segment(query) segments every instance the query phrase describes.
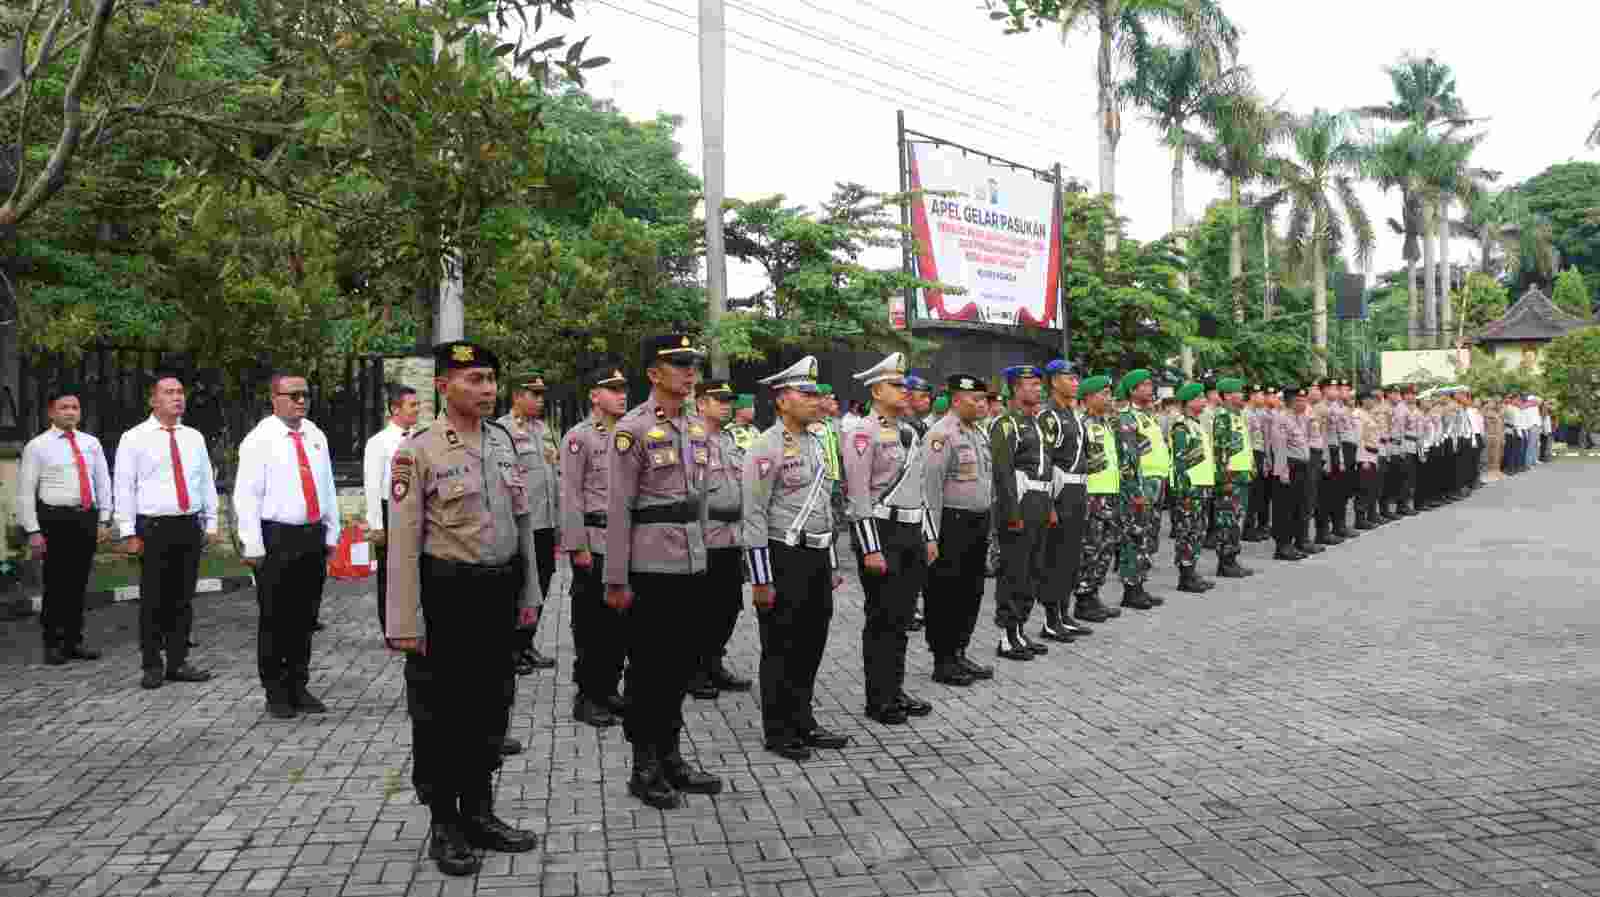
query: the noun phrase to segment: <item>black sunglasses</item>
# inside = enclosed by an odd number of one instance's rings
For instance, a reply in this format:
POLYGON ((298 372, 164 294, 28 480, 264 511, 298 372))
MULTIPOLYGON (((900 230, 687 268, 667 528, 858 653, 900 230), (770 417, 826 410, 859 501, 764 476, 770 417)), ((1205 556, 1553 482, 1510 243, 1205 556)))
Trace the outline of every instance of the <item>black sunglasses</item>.
POLYGON ((309 395, 307 391, 294 391, 292 392, 278 392, 276 395, 287 398, 294 402, 302 402, 307 401, 309 395))

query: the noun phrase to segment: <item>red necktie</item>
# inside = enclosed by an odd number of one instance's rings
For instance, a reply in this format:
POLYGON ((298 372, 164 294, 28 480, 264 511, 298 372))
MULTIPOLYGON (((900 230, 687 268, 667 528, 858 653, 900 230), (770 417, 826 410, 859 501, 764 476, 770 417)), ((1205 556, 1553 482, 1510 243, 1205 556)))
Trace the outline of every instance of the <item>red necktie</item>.
POLYGON ((85 510, 93 509, 93 495, 85 460, 75 439, 75 431, 66 431, 65 436, 72 448, 78 475, 81 499, 81 507, 85 510))
POLYGON ((306 509, 308 523, 320 522, 321 516, 315 481, 304 445, 302 432, 290 431, 289 435, 294 439, 302 488, 306 509))
POLYGON ((175 427, 162 427, 169 433, 170 449, 176 495, 180 512, 188 512, 190 505, 190 500, 179 447, 176 437, 175 427))

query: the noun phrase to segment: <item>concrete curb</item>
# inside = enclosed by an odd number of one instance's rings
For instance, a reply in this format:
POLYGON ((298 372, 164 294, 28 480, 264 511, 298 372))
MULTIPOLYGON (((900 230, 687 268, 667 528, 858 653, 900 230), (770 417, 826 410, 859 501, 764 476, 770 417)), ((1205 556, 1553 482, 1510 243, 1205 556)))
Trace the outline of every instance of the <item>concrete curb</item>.
MULTIPOLYGON (((125 602, 138 601, 141 589, 137 586, 127 586, 115 589, 85 593, 85 610, 93 610, 125 602)), ((201 578, 196 582, 196 595, 229 593, 253 587, 254 583, 253 577, 248 575, 216 578, 201 578)), ((30 595, 24 597, 25 606, 30 607, 35 615, 42 608, 42 595, 30 595)))

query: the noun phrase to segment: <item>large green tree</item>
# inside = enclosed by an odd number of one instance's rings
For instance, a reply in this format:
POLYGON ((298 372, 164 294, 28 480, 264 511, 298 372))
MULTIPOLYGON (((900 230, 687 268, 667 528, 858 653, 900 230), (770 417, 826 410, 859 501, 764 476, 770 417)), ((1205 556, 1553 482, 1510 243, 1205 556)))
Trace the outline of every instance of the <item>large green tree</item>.
POLYGON ((1577 418, 1586 432, 1600 430, 1600 327, 1589 327, 1560 336, 1546 346, 1541 356, 1541 363, 1546 395, 1553 397, 1564 413, 1577 418))
POLYGON ((1233 282, 1231 312, 1236 320, 1245 319, 1246 293, 1242 279, 1244 270, 1244 188, 1253 184, 1269 185, 1279 162, 1274 147, 1289 131, 1291 119, 1285 112, 1253 91, 1239 91, 1213 96, 1204 108, 1205 132, 1190 135, 1189 141, 1195 161, 1200 167, 1225 179, 1234 219, 1231 224, 1229 272, 1233 282))
MULTIPOLYGON (((1600 162, 1565 162, 1556 164, 1515 188, 1527 201, 1529 209, 1549 223, 1554 248, 1559 253, 1561 265, 1579 268, 1592 292, 1600 287, 1600 213, 1600 162)), ((1538 280, 1534 272, 1524 269, 1513 291, 1519 293, 1538 280)))

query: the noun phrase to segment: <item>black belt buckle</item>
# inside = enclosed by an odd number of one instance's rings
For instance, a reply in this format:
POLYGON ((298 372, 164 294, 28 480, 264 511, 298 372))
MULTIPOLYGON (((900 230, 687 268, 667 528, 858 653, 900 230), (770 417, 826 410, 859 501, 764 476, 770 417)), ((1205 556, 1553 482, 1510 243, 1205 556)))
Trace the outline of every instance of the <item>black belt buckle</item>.
POLYGON ((583 515, 583 523, 585 527, 603 529, 607 527, 607 512, 585 512, 583 515))
POLYGON ((717 510, 713 509, 707 513, 710 520, 723 523, 736 523, 742 520, 742 510, 717 510))

